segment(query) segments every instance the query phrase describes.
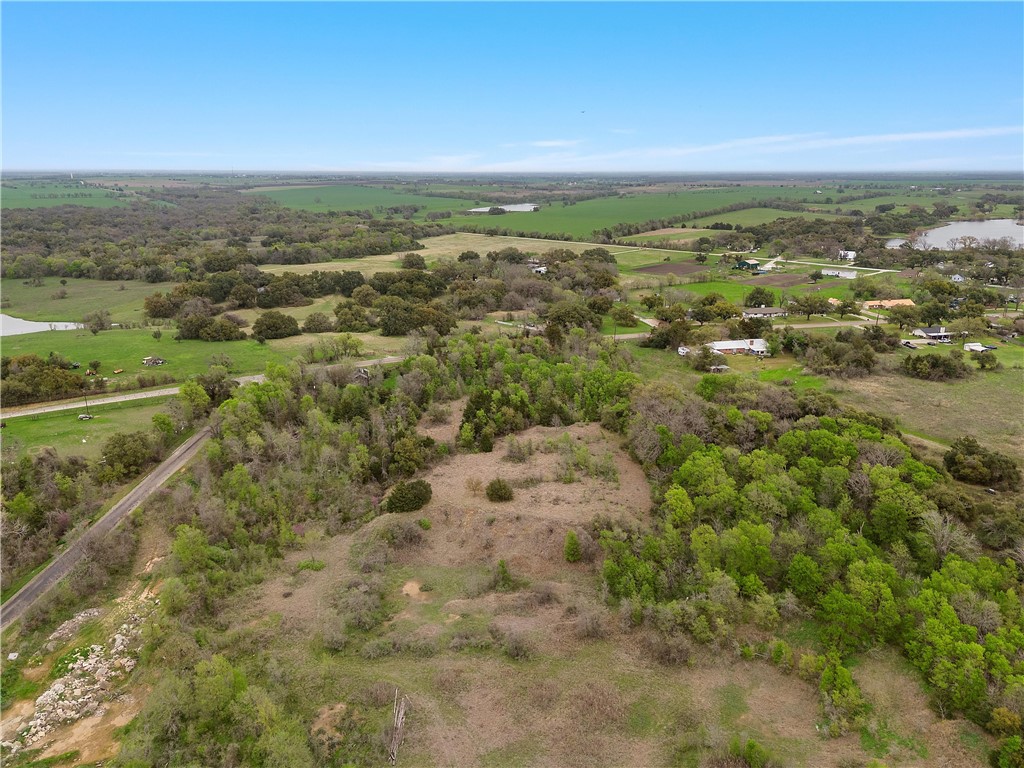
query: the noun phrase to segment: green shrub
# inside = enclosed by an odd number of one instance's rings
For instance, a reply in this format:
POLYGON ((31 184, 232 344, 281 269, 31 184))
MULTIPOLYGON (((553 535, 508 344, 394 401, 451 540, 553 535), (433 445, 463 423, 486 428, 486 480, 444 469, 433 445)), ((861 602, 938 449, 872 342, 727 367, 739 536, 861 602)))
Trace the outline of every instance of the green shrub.
POLYGON ((432 489, 429 483, 421 479, 409 482, 401 481, 395 485, 384 504, 384 511, 390 513, 401 513, 419 510, 429 502, 432 496, 432 489))
POLYGON ((326 567, 326 563, 324 561, 313 558, 312 558, 298 562, 296 570, 299 571, 307 570, 314 571, 321 571, 326 567))
POLYGON ((420 518, 417 522, 421 529, 426 530, 430 530, 432 526, 431 521, 427 518, 420 518))
POLYGON ((575 531, 571 530, 566 533, 564 548, 564 556, 566 561, 570 563, 579 562, 582 557, 582 553, 579 541, 575 531))
POLYGON ((500 478, 495 478, 486 486, 486 495, 488 499, 493 502, 502 502, 511 501, 514 497, 514 493, 512 488, 507 481, 500 478))

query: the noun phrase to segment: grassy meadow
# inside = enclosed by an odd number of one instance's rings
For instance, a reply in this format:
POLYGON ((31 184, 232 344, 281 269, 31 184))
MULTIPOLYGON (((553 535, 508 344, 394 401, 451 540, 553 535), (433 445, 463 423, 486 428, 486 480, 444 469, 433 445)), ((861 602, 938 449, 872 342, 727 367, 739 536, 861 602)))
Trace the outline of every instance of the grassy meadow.
POLYGON ((143 301, 145 297, 159 291, 169 291, 173 284, 167 283, 154 284, 137 281, 111 281, 82 278, 66 278, 66 285, 62 285, 57 277, 43 278, 43 286, 32 286, 28 281, 12 278, 0 279, 0 296, 3 300, 3 312, 22 319, 45 322, 80 322, 87 313, 100 309, 110 311, 112 323, 140 322, 144 320, 143 301), (65 298, 56 298, 57 293, 62 289, 68 294, 65 298))
POLYGON ((5 418, 4 438, 7 448, 15 450, 19 454, 26 452, 30 455, 51 447, 62 456, 77 454, 90 459, 99 459, 103 441, 117 432, 147 429, 154 415, 162 411, 169 397, 161 397, 100 405, 90 405, 89 412, 95 418, 87 421, 79 421, 78 415, 85 412, 84 402, 80 397, 81 408, 27 416, 5 418))
POLYGON ((294 356, 283 350, 289 348, 288 339, 268 341, 264 346, 252 340, 226 342, 174 341, 174 329, 164 329, 162 339, 154 340, 151 329, 115 329, 94 335, 85 330, 52 331, 5 337, 2 342, 3 356, 35 354, 45 358, 52 351, 85 365, 93 359, 101 362, 100 375, 109 377, 108 387, 113 389, 118 378, 129 379, 138 374, 167 374, 180 381, 189 376, 205 372, 210 364, 210 358, 217 354, 227 354, 233 362, 232 372, 239 374, 263 372, 268 362, 286 362, 294 356), (167 363, 154 369, 142 365, 142 357, 159 356, 166 359, 167 363), (115 369, 123 369, 123 374, 113 375, 115 369))
MULTIPOLYGON (((776 198, 813 202, 814 190, 805 187, 765 186, 735 186, 648 193, 624 193, 618 196, 586 200, 572 205, 546 204, 536 213, 510 213, 498 216, 478 215, 455 215, 443 222, 455 225, 493 226, 549 233, 566 233, 578 238, 587 237, 595 230, 623 222, 641 222, 648 219, 688 214, 752 200, 776 198)), ((476 198, 458 199, 434 197, 395 190, 351 185, 328 185, 274 189, 250 190, 249 193, 265 195, 288 207, 317 211, 373 209, 404 205, 423 206, 413 217, 420 220, 430 211, 457 211, 489 205, 487 200, 476 198)))

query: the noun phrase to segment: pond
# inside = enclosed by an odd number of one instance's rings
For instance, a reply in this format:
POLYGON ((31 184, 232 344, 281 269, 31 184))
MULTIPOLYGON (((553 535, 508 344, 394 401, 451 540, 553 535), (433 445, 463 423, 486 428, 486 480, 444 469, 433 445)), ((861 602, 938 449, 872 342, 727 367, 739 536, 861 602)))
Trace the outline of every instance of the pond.
MULTIPOLYGON (((953 222, 937 228, 926 231, 919 240, 918 249, 950 249, 950 241, 957 238, 969 236, 982 240, 1009 238, 1015 243, 1017 248, 1024 248, 1024 227, 1012 219, 998 219, 973 222, 953 222)), ((886 248, 897 248, 907 241, 901 238, 887 240, 886 248)))
POLYGON ((0 336, 12 336, 54 330, 66 330, 81 329, 83 324, 68 322, 43 322, 31 321, 13 317, 5 314, 0 314, 0 336))

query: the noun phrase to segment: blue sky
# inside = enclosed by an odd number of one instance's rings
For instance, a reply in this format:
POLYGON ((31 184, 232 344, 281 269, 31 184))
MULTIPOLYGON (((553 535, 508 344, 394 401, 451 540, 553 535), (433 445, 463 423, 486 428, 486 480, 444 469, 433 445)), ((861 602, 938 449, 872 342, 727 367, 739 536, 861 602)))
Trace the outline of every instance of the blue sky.
POLYGON ((2 169, 94 169, 364 171, 761 171, 1024 170, 1024 3, 577 3, 561 4, 309 3, 2 3, 2 169))

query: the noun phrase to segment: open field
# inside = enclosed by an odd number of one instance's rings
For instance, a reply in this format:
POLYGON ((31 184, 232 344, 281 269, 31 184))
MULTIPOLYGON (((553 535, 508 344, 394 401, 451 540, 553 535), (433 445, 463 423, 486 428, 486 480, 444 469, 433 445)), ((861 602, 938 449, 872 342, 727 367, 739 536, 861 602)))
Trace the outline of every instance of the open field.
POLYGON ((454 216, 445 222, 458 226, 468 224, 484 227, 502 227, 527 231, 570 234, 575 237, 589 237, 593 231, 624 222, 641 222, 651 219, 690 214, 752 200, 776 198, 801 201, 811 199, 813 191, 806 188, 760 186, 745 186, 662 193, 644 194, 587 200, 568 206, 557 205, 544 207, 536 213, 511 213, 499 216, 454 216))
POLYGON ((695 229, 671 227, 637 235, 630 236, 624 239, 631 242, 644 243, 655 245, 666 242, 690 242, 706 236, 713 236, 720 233, 716 230, 704 229, 695 229))
POLYGON ((814 213, 807 211, 790 211, 768 208, 750 208, 701 218, 691 222, 691 226, 705 226, 718 222, 729 223, 746 227, 769 223, 781 218, 790 218, 801 217, 811 219, 838 219, 843 217, 827 213, 814 213))
MULTIPOLYGON (((298 274, 307 274, 317 271, 325 272, 334 271, 360 271, 367 277, 377 272, 394 271, 402 268, 401 259, 405 252, 401 253, 376 255, 304 264, 271 264, 261 265, 260 269, 273 274, 281 274, 287 272, 298 274)), ((422 250, 416 252, 423 254, 422 250)))
MULTIPOLYGON (((1024 389, 1024 347, 1016 346, 997 352, 1005 367, 1002 371, 976 373, 968 379, 952 382, 929 382, 894 373, 882 373, 865 378, 848 380, 833 386, 840 400, 865 410, 884 410, 885 414, 896 417, 905 430, 947 445, 964 434, 974 436, 985 445, 1018 458, 1024 455, 1024 414, 1021 406, 1024 389)), ((933 351, 944 351, 950 348, 942 346, 933 351)))
POLYGON ((116 329, 93 335, 86 330, 48 331, 4 338, 2 344, 4 356, 35 354, 45 358, 52 351, 85 365, 92 360, 99 360, 102 364, 100 375, 109 377, 108 386, 112 392, 118 378, 130 379, 138 374, 167 374, 179 381, 208 370, 210 358, 217 354, 227 354, 233 362, 232 372, 239 374, 263 372, 268 362, 287 362, 293 356, 282 350, 288 348, 287 339, 270 341, 264 346, 252 340, 228 342, 208 342, 196 340, 175 342, 173 329, 166 329, 160 342, 153 339, 149 329, 116 329), (155 368, 142 366, 142 357, 158 356, 166 358, 166 364, 155 368), (120 368, 125 372, 116 376, 111 372, 120 368))
POLYGON ((62 456, 77 454, 90 459, 99 459, 103 440, 120 431, 146 430, 150 425, 152 416, 162 411, 168 397, 95 406, 90 406, 89 411, 95 418, 88 421, 80 421, 77 414, 85 412, 84 402, 81 411, 72 410, 5 419, 4 438, 6 450, 13 450, 19 455, 26 453, 32 455, 47 448, 53 448, 62 456))
POLYGON ((271 190, 247 191, 246 194, 256 193, 270 198, 287 207, 315 211, 372 210, 379 213, 388 208, 411 205, 420 207, 414 218, 422 219, 426 213, 440 211, 459 211, 487 205, 487 201, 479 202, 469 198, 464 200, 438 197, 432 197, 376 187, 343 184, 323 186, 301 186, 271 190))
POLYGON ((635 271, 645 274, 663 275, 667 274, 684 275, 705 271, 707 270, 706 265, 702 265, 695 262, 687 261, 662 263, 644 267, 638 267, 635 271))
MULTIPOLYGON (((641 222, 648 219, 688 214, 754 200, 777 198, 814 203, 814 190, 807 187, 749 185, 649 193, 631 193, 582 201, 573 205, 547 204, 535 213, 509 213, 498 216, 480 215, 455 215, 444 224, 500 227, 548 233, 565 233, 577 237, 587 237, 595 230, 623 222, 641 222)), ((413 217, 420 220, 430 211, 457 211, 487 205, 488 201, 479 199, 452 199, 413 194, 396 190, 354 185, 337 185, 286 189, 259 192, 289 207, 318 211, 337 210, 380 209, 403 205, 423 206, 413 217)))
POLYGON ((173 286, 169 283, 154 284, 137 281, 110 281, 81 278, 66 278, 67 284, 62 286, 58 278, 46 277, 42 286, 27 285, 28 281, 12 278, 0 279, 0 294, 3 300, 4 313, 23 319, 45 322, 55 322, 59 321, 80 322, 85 314, 98 309, 108 309, 113 323, 138 322, 144 320, 143 301, 145 297, 159 291, 167 291, 173 286), (67 291, 67 297, 62 299, 53 297, 62 288, 67 291))
POLYGON ((108 190, 85 186, 76 182, 59 183, 39 181, 22 181, 5 181, 0 188, 0 208, 46 208, 64 205, 72 205, 101 208, 108 208, 128 205, 128 198, 108 190))
MULTIPOLYGON (((489 252, 511 247, 530 254, 538 256, 553 249, 567 249, 577 253, 593 248, 602 247, 614 254, 627 252, 636 253, 639 249, 629 246, 607 245, 535 238, 492 236, 473 233, 456 233, 449 235, 422 239, 424 248, 416 251, 431 266, 444 259, 456 259, 464 251, 475 251, 483 257, 489 252)), ((400 270, 403 253, 379 255, 299 265, 263 265, 260 269, 276 274, 287 272, 306 274, 316 271, 332 271, 355 270, 369 276, 377 272, 400 270)), ((643 251, 644 258, 653 261, 663 258, 667 252, 643 251)))

